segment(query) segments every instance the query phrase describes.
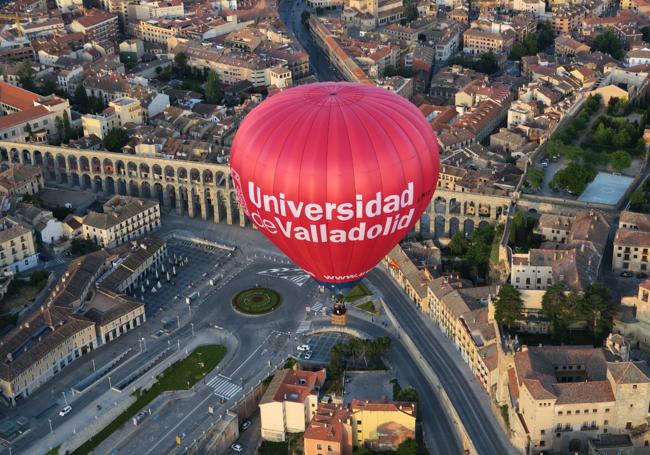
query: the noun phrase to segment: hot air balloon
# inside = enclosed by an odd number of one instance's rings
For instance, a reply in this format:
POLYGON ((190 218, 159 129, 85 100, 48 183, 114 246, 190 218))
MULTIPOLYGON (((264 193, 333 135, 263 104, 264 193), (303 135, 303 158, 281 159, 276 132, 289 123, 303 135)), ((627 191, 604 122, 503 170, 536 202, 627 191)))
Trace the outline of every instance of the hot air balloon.
POLYGON ((349 290, 375 266, 413 227, 429 203, 435 191, 439 169, 439 150, 434 132, 419 110, 405 99, 380 87, 350 83, 318 83, 296 87, 271 96, 250 112, 240 125, 231 149, 230 162, 233 183, 242 208, 258 229, 292 260, 315 279, 339 292, 349 290))

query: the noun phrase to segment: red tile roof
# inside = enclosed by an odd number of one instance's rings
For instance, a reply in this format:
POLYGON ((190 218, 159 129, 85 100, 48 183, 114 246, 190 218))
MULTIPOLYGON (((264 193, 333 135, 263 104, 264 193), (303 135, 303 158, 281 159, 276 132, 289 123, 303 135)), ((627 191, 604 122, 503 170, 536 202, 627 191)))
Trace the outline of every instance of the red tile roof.
POLYGON ((16 109, 21 110, 25 110, 34 107, 34 102, 42 97, 37 94, 4 82, 0 82, 0 103, 2 103, 11 106, 16 109))

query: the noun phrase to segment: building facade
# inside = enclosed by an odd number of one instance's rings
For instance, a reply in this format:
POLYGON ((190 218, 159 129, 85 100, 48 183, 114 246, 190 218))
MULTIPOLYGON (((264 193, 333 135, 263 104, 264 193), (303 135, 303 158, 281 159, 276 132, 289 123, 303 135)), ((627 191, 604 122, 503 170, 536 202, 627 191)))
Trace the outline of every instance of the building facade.
POLYGON ((7 216, 0 219, 0 269, 15 272, 21 272, 29 269, 37 265, 38 261, 34 238, 31 230, 26 227, 13 218, 7 216))

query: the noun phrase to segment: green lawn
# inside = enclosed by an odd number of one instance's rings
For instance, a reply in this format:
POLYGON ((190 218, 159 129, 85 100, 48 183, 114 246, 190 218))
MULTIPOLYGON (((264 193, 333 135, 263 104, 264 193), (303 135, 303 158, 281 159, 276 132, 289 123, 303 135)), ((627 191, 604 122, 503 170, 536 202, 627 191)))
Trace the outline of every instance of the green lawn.
POLYGON ((266 288, 252 288, 238 293, 233 300, 233 305, 241 312, 252 315, 257 315, 269 313, 280 305, 281 301, 280 295, 274 290, 266 288))
POLYGON ((355 301, 366 296, 369 296, 373 294, 362 284, 360 283, 354 287, 346 297, 346 301, 351 302, 355 301))
POLYGON ((186 358, 171 365, 158 377, 158 381, 149 390, 142 392, 138 389, 135 393, 138 399, 114 420, 98 433, 77 449, 72 454, 88 454, 120 427, 127 422, 138 412, 163 392, 178 390, 187 390, 216 367, 226 354, 226 346, 218 345, 209 345, 197 348, 186 358))
POLYGON ((372 314, 376 314, 378 313, 372 301, 367 301, 357 306, 359 309, 372 314))
POLYGON ((263 441, 260 450, 260 455, 286 455, 289 453, 288 442, 279 442, 263 441))

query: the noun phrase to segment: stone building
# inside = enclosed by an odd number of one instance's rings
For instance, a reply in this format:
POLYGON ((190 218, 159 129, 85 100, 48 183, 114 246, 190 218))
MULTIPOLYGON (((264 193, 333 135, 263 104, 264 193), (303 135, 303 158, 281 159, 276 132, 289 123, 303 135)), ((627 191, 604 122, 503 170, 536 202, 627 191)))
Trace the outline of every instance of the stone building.
POLYGON ((115 196, 103 205, 104 213, 90 212, 83 220, 83 236, 93 241, 102 247, 109 248, 125 243, 148 233, 160 227, 160 208, 158 202, 136 198, 120 196, 115 196))
POLYGON ((641 273, 648 273, 650 241, 650 215, 624 211, 620 213, 619 228, 616 233, 613 243, 612 270, 617 271, 625 271, 641 273))
POLYGON ((7 216, 0 219, 0 269, 15 272, 20 272, 31 268, 37 265, 38 257, 32 231, 12 217, 7 216))
POLYGON ((34 166, 28 165, 13 164, 8 168, 0 173, 0 196, 29 195, 33 195, 37 193, 43 188, 44 184, 42 169, 34 166))

